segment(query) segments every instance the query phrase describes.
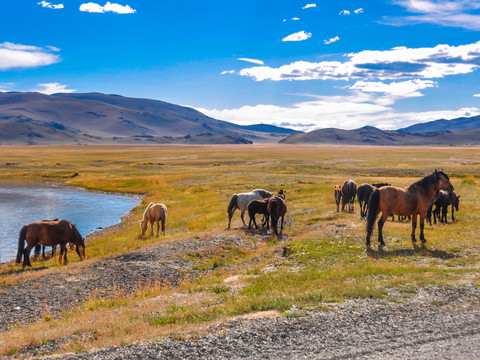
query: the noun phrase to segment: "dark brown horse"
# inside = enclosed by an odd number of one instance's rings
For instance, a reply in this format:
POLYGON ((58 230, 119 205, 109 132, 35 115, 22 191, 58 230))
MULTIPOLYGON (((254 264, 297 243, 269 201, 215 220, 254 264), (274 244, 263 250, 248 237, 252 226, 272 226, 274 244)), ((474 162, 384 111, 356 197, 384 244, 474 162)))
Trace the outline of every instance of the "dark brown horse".
POLYGON ((24 256, 23 267, 31 266, 30 259, 30 251, 38 244, 48 246, 53 246, 60 245, 60 250, 59 263, 61 264, 63 255, 65 266, 67 263, 67 243, 76 245, 76 251, 82 261, 85 256, 85 242, 75 225, 66 220, 61 220, 57 221, 44 221, 34 222, 24 225, 20 231, 18 243, 18 249, 16 263, 21 263, 24 256), (27 245, 24 250, 24 244, 25 240, 27 245))
POLYGON ((278 219, 282 218, 281 219, 281 225, 280 234, 283 231, 284 217, 287 211, 287 205, 286 207, 285 197, 286 191, 282 190, 279 190, 277 196, 272 197, 268 199, 267 206, 267 210, 271 218, 271 226, 275 233, 278 237, 278 219))
POLYGON ((269 214, 267 209, 267 205, 268 199, 263 199, 265 200, 253 200, 249 203, 247 208, 250 220, 249 223, 248 229, 252 229, 251 228, 252 221, 256 229, 258 229, 258 227, 255 220, 255 216, 256 214, 260 214, 264 215, 264 220, 262 223, 262 229, 266 224, 267 226, 267 230, 269 227, 268 223, 269 219, 269 214))
POLYGON ((342 196, 342 186, 340 185, 335 185, 334 188, 334 195, 336 203, 336 211, 339 212, 339 206, 342 196))
POLYGON ((361 218, 367 217, 366 216, 368 205, 368 200, 370 196, 374 189, 372 185, 365 183, 358 186, 357 193, 357 199, 359 203, 360 208, 360 212, 361 218))
POLYGON ((453 187, 449 180, 449 177, 442 171, 435 170, 433 173, 412 184, 406 189, 390 186, 386 186, 374 190, 369 199, 367 218, 367 226, 366 245, 370 246, 370 239, 375 221, 380 211, 383 213, 378 223, 378 241, 381 246, 385 245, 382 234, 382 229, 385 222, 390 215, 393 214, 404 216, 412 215, 412 224, 411 241, 415 243, 415 232, 418 214, 420 217, 420 239, 423 244, 426 240, 424 236, 424 221, 430 206, 437 191, 443 189, 449 191, 453 191, 453 187))
POLYGON ((354 203, 357 189, 356 182, 350 179, 345 181, 342 187, 342 212, 345 211, 345 205, 349 204, 348 205, 348 212, 353 212, 354 210, 354 203))

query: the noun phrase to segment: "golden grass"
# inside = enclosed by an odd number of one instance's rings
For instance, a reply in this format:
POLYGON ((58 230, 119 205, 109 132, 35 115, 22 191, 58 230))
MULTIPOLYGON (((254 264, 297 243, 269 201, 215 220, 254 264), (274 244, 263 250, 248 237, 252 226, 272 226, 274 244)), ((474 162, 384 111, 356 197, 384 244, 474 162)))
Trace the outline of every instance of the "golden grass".
POLYGON ((388 289, 395 288, 410 292, 421 286, 480 285, 480 248, 477 231, 479 219, 480 148, 418 148, 256 145, 252 146, 133 146, 111 147, 0 147, 0 173, 4 179, 41 181, 52 180, 96 190, 144 194, 144 200, 126 219, 121 228, 91 236, 87 246, 87 263, 80 263, 75 254, 67 267, 57 266, 56 259, 36 263, 33 267, 48 266, 46 270, 18 272, 19 266, 4 264, 0 269, 0 287, 38 277, 53 271, 64 271, 73 276, 94 261, 163 241, 234 233, 252 241, 257 250, 220 249, 198 254, 197 269, 213 269, 210 273, 194 281, 187 280, 176 290, 157 284, 145 287, 133 294, 118 293, 108 301, 91 294, 89 301, 53 320, 46 307, 42 321, 0 334, 0 354, 15 353, 18 348, 68 336, 72 339, 58 351, 84 351, 90 348, 124 344, 142 340, 159 339, 165 335, 198 335, 197 327, 202 323, 201 332, 206 330, 208 324, 240 315, 271 310, 285 313, 293 304, 302 311, 323 309, 331 302, 360 297, 388 297, 388 289), (383 229, 387 246, 384 251, 364 251, 365 225, 359 218, 358 205, 355 214, 336 213, 332 187, 351 177, 358 183, 387 182, 404 187, 436 169, 443 169, 450 177, 457 193, 462 194, 458 222, 425 227, 428 249, 413 249, 409 240, 410 224, 388 221, 383 229), (234 215, 233 230, 225 231, 227 223, 226 207, 232 194, 254 188, 286 189, 288 209, 284 240, 278 242, 275 238, 264 239, 258 233, 242 230, 238 212, 234 215), (137 223, 149 201, 163 202, 168 206, 167 237, 139 239, 140 229, 137 223))

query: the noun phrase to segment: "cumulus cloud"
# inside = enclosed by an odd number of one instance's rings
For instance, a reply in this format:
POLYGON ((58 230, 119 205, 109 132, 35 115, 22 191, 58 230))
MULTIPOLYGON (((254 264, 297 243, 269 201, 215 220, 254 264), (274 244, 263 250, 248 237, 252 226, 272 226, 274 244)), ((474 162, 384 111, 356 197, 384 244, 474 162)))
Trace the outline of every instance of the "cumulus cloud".
POLYGON ((363 8, 359 8, 355 10, 354 11, 355 14, 359 14, 364 12, 363 8))
POLYGON ((459 27, 472 30, 480 30, 480 15, 474 11, 480 9, 480 1, 476 0, 457 0, 453 1, 449 0, 398 0, 394 3, 403 7, 408 11, 417 15, 401 17, 385 17, 384 22, 391 25, 400 26, 413 23, 430 23, 450 27, 459 27))
POLYGON ((314 3, 310 3, 312 4, 308 4, 303 7, 302 8, 302 9, 315 8, 316 6, 316 4, 314 3))
POLYGON ((62 4, 53 4, 49 2, 43 0, 40 2, 36 4, 43 6, 42 7, 53 9, 63 9, 64 7, 64 5, 62 4))
POLYGON ((424 79, 440 78, 450 75, 466 74, 472 72, 480 67, 480 42, 457 46, 441 45, 428 48, 418 48, 396 47, 392 49, 383 51, 375 51, 367 50, 356 53, 345 54, 346 61, 330 61, 314 62, 298 61, 276 68, 261 66, 243 69, 239 71, 239 75, 251 77, 257 81, 270 80, 276 81, 287 80, 339 80, 362 79, 373 79, 388 80, 417 78, 424 79))
POLYGON ((11 42, 0 43, 0 70, 7 70, 15 68, 30 68, 49 65, 56 63, 60 61, 60 56, 53 53, 58 51, 57 47, 53 51, 51 47, 42 48, 34 46, 10 43, 11 42))
POLYGON ((350 11, 348 10, 343 10, 338 14, 341 15, 350 15, 350 11))
POLYGON ((56 93, 71 93, 77 91, 74 89, 67 89, 68 85, 64 85, 57 82, 53 83, 44 83, 38 84, 39 88, 37 89, 31 90, 33 91, 49 95, 56 93))
POLYGON ((265 63, 261 60, 248 58, 238 58, 238 60, 239 60, 252 63, 260 65, 262 65, 265 63))
POLYGON ((324 44, 330 44, 339 40, 340 38, 337 36, 334 37, 327 40, 324 40, 324 44))
POLYGON ((87 3, 81 4, 79 10, 83 12, 96 13, 102 13, 111 12, 119 14, 131 14, 136 12, 136 10, 127 5, 124 6, 116 3, 112 3, 108 2, 103 6, 96 3, 91 2, 87 3))
POLYGON ((261 104, 254 106, 245 106, 233 109, 196 109, 209 116, 242 125, 249 125, 259 123, 265 123, 278 126, 283 126, 302 131, 311 131, 322 128, 334 127, 344 129, 354 129, 368 125, 388 130, 393 130, 421 122, 426 122, 441 119, 450 119, 469 116, 475 116, 480 114, 480 109, 473 107, 454 110, 446 110, 399 113, 389 106, 383 105, 379 98, 371 94, 359 93, 346 96, 320 96, 311 101, 300 102, 289 106, 282 106, 261 104))
POLYGON ((312 34, 308 32, 303 31, 299 31, 299 32, 291 34, 282 39, 283 42, 294 41, 302 41, 306 40, 312 36, 312 34))

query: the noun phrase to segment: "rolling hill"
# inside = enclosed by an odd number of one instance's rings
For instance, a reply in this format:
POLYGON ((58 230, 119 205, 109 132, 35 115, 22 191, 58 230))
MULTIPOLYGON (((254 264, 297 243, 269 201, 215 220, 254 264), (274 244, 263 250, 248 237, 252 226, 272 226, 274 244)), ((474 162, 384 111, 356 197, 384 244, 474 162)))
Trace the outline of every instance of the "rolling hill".
POLYGON ((444 120, 444 119, 423 123, 415 124, 405 128, 399 129, 401 131, 411 133, 441 132, 448 131, 455 131, 472 129, 476 129, 480 128, 480 116, 475 116, 473 117, 463 117, 455 119, 449 120, 444 120))
POLYGON ((276 142, 296 131, 267 125, 242 126, 211 118, 191 108, 156 100, 134 98, 96 93, 60 94, 46 95, 38 93, 0 93, 0 144, 83 144, 146 143, 231 143, 276 142))

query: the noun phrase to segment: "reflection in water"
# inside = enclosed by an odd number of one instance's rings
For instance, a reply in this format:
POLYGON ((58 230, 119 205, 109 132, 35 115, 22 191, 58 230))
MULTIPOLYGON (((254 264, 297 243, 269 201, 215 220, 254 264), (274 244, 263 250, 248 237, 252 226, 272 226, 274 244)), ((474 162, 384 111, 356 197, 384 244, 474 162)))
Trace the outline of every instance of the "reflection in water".
POLYGON ((79 188, 71 188, 49 184, 27 183, 17 184, 10 182, 0 182, 0 261, 5 262, 15 258, 17 249, 19 231, 24 224, 35 221, 57 218, 69 220, 76 225, 83 237, 97 230, 118 223, 123 216, 140 202, 140 197, 86 191, 79 188))

